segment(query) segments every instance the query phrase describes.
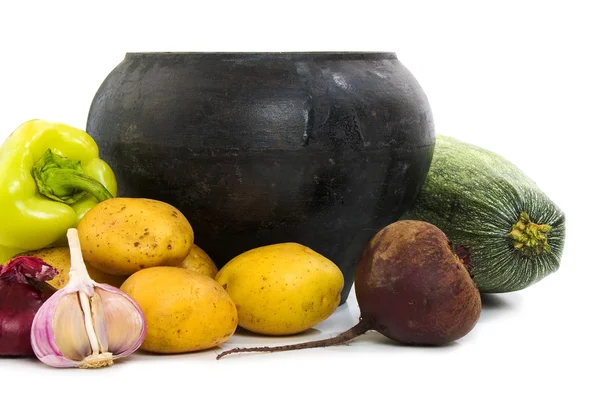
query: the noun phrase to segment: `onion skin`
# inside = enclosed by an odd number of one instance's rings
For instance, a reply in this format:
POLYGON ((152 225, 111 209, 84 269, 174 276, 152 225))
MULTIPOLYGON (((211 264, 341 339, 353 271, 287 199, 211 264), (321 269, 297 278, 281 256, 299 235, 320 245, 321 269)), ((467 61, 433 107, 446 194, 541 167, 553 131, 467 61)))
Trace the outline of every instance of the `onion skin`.
POLYGON ((467 269, 454 253, 447 237, 440 229, 426 222, 407 220, 394 223, 383 229, 369 242, 358 261, 355 286, 362 317, 371 321, 373 329, 394 340, 404 344, 427 345, 444 345, 463 337, 473 329, 479 318, 482 309, 480 294, 467 269))
POLYGON ((56 275, 57 271, 40 259, 28 257, 19 257, 11 261, 4 267, 0 266, 0 356, 29 356, 34 355, 30 340, 30 333, 33 320, 37 312, 48 296, 48 290, 43 282, 50 279, 56 275))
POLYGON ((34 354, 31 345, 29 336, 34 316, 43 303, 43 300, 39 291, 32 286, 24 284, 8 284, 0 281, 0 356, 30 356, 34 354))

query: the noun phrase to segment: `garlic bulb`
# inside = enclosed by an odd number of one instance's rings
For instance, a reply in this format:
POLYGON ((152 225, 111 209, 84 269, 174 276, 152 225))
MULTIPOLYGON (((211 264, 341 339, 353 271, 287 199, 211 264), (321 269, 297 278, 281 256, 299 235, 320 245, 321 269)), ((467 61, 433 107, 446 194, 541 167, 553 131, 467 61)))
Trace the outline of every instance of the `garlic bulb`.
POLYGON ((45 364, 56 367, 69 367, 92 368, 112 365, 114 360, 129 355, 139 348, 145 337, 147 328, 143 312, 135 301, 120 290, 110 285, 96 283, 88 275, 81 253, 77 230, 71 227, 67 233, 71 256, 70 280, 66 286, 52 295, 40 308, 33 321, 31 333, 31 342, 34 353, 45 364))

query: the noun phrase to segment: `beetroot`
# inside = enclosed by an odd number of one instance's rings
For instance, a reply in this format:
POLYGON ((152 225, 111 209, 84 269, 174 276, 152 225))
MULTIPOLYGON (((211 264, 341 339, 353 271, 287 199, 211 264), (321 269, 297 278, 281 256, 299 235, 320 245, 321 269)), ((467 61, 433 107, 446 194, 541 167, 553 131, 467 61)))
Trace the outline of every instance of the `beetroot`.
POLYGON ((454 253, 445 234, 435 226, 422 221, 399 221, 385 228, 374 237, 364 251, 357 265, 356 296, 360 306, 362 319, 370 319, 373 329, 396 341, 409 344, 439 345, 448 343, 463 337, 475 326, 481 311, 481 301, 479 292, 462 262, 454 253))
POLYGON ((399 343, 421 345, 443 345, 459 339, 471 331, 477 322, 481 312, 481 300, 479 292, 462 261, 454 254, 451 244, 443 232, 433 225, 422 221, 405 220, 392 223, 377 233, 366 246, 357 264, 355 285, 356 297, 362 314, 357 325, 333 338, 317 341, 274 347, 236 348, 219 354, 217 359, 232 353, 259 351, 280 351, 329 346, 345 343, 370 330, 374 330, 399 343))

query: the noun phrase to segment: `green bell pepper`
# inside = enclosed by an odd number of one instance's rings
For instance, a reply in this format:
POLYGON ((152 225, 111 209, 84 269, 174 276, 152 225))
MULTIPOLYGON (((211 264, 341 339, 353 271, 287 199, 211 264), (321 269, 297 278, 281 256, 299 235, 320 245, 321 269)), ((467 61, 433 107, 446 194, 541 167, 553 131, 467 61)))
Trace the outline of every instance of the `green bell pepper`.
POLYGON ((16 129, 6 140, 0 149, 0 263, 20 252, 29 251, 60 244, 64 239, 68 228, 75 226, 87 211, 103 200, 116 196, 117 186, 113 171, 105 162, 98 157, 98 148, 94 140, 85 132, 65 124, 48 122, 43 120, 32 120, 26 122, 16 129))

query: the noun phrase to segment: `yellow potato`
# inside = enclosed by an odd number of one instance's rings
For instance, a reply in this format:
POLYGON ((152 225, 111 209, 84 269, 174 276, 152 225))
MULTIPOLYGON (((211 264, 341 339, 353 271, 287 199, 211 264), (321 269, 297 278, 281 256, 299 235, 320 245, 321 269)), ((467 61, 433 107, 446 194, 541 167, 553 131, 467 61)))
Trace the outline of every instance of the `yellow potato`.
MULTIPOLYGON (((68 247, 58 247, 54 248, 47 248, 18 254, 22 256, 32 256, 40 258, 53 267, 59 272, 54 278, 46 282, 57 289, 63 288, 69 282, 70 260, 70 251, 68 247)), ((127 277, 108 274, 97 269, 91 266, 86 263, 88 273, 93 280, 99 283, 103 283, 118 287, 124 282, 127 277)))
POLYGON ((78 226, 79 236, 84 260, 107 273, 118 275, 130 275, 143 268, 159 266, 177 266, 188 256, 193 244, 193 229, 182 213, 174 207, 161 201, 139 198, 113 198, 101 202, 85 214, 78 226))
POLYGON ((193 245, 191 251, 182 263, 177 266, 188 269, 189 269, 208 276, 214 278, 218 270, 217 267, 208 254, 199 247, 197 245, 193 245))
POLYGON ((235 302, 238 312, 240 326, 256 333, 271 335, 286 335, 298 333, 316 325, 330 316, 339 305, 344 281, 342 273, 338 267, 328 259, 307 247, 296 243, 283 243, 257 248, 246 252, 232 259, 217 273, 216 281, 224 287, 235 302))
POLYGON ((120 288, 139 304, 145 315, 147 323, 147 335, 141 347, 144 350, 157 353, 182 353, 202 350, 217 346, 228 339, 234 333, 238 323, 237 311, 233 302, 227 293, 214 279, 187 269, 172 267, 155 267, 141 270, 129 277, 120 288))

